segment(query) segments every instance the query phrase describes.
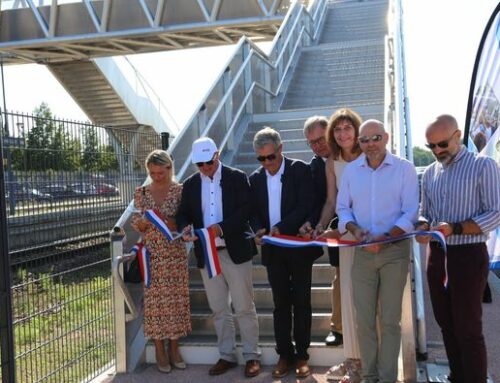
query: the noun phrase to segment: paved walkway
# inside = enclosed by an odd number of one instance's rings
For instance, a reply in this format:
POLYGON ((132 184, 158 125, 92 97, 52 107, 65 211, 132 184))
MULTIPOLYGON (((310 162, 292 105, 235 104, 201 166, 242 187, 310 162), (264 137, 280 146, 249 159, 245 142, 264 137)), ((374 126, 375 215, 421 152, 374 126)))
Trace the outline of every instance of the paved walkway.
MULTIPOLYGON (((203 382, 216 383, 226 383, 242 382, 253 383, 274 381, 271 375, 272 366, 265 366, 262 373, 257 377, 249 379, 243 376, 243 366, 234 369, 221 376, 211 377, 207 373, 210 366, 202 365, 191 365, 184 371, 175 370, 169 374, 160 373, 154 365, 147 365, 140 370, 130 374, 110 376, 103 381, 107 383, 128 383, 143 382, 152 383, 161 382, 166 383, 170 382, 197 383, 203 382)), ((487 344, 489 373, 494 382, 500 382, 500 279, 490 272, 489 282, 492 291, 493 303, 483 305, 484 332, 487 344)), ((442 361, 446 359, 443 343, 439 329, 434 319, 430 305, 427 284, 424 278, 425 293, 426 327, 428 343, 429 362, 442 361)), ((322 383, 327 382, 325 375, 328 368, 324 367, 312 367, 313 374, 300 382, 307 383, 322 383)), ((298 382, 293 373, 286 377, 275 382, 298 382)))

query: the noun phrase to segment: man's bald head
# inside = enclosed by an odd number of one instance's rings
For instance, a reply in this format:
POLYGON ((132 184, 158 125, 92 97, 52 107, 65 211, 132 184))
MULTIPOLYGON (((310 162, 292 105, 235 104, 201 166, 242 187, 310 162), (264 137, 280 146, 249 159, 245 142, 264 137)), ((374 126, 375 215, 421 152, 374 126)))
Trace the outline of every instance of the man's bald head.
POLYGON ((427 145, 432 151, 438 161, 444 164, 449 164, 460 150, 461 146, 461 133, 458 127, 458 124, 455 118, 450 115, 444 114, 439 116, 431 123, 427 126, 426 133, 427 145))
POLYGON ((431 133, 438 131, 442 132, 446 132, 450 134, 455 130, 459 129, 458 124, 456 120, 452 115, 444 114, 439 116, 431 123, 427 126, 426 133, 426 138, 430 132, 431 133))

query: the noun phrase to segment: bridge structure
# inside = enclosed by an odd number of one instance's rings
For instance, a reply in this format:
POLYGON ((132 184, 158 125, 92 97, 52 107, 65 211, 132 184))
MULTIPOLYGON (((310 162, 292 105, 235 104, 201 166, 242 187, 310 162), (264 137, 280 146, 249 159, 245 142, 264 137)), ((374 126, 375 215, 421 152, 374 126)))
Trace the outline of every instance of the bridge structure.
MULTIPOLYGON (((108 126, 170 134, 172 139, 169 150, 176 162, 177 177, 180 181, 196 170, 190 162, 191 143, 199 136, 211 136, 220 148, 223 162, 250 172, 257 168, 251 146, 252 137, 263 125, 275 128, 282 136, 285 155, 307 161, 313 156, 302 134, 303 122, 311 115, 329 115, 340 107, 352 107, 364 118, 377 118, 383 121, 391 136, 390 147, 392 152, 412 160, 412 155, 402 33, 401 0, 311 0, 305 3, 285 0, 111 0, 51 1, 17 0, 2 1, 0 17, 0 56, 4 64, 41 63, 47 66, 94 123, 108 126), (139 53, 217 45, 235 44, 234 51, 185 126, 178 126, 154 92, 144 81, 131 81, 129 76, 141 76, 118 56, 139 53), (270 50, 264 53, 255 43, 272 39, 270 50)), ((134 371, 142 362, 154 363, 153 347, 142 334, 141 286, 123 282, 124 264, 134 256, 128 253, 138 237, 130 227, 131 204, 117 221, 111 236, 111 248, 115 311, 116 355, 116 371, 122 373, 134 371)), ((421 302, 420 250, 415 244, 412 265, 404 295, 403 338, 400 359, 400 376, 408 382, 420 381, 416 352, 425 353, 425 324, 421 302)), ((343 360, 342 348, 325 348, 322 337, 329 331, 331 270, 325 255, 313 267, 313 317, 311 355, 311 365, 329 366, 343 360)), ((192 310, 193 332, 181 345, 187 363, 212 363, 217 352, 213 328, 200 276, 193 263, 190 267, 190 295, 192 310)), ((264 365, 276 362, 273 343, 272 298, 264 267, 257 256, 254 261, 255 300, 259 318, 264 365)), ((126 141, 115 133, 110 139, 118 151, 134 151, 142 145, 139 138, 126 141)))

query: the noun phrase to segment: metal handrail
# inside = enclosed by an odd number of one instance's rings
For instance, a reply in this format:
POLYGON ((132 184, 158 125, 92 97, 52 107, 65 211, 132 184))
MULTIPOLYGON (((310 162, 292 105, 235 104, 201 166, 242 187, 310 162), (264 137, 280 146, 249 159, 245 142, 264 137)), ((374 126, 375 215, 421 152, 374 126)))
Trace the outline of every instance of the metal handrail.
POLYGON ((136 257, 136 253, 129 253, 127 254, 117 255, 113 257, 112 264, 112 275, 115 282, 114 286, 119 292, 122 296, 127 307, 130 312, 129 314, 126 314, 125 321, 128 322, 133 320, 138 317, 142 310, 142 305, 136 305, 130 293, 120 272, 121 266, 124 263, 133 261, 136 257))
MULTIPOLYGON (((162 100, 146 79, 144 77, 137 69, 127 57, 124 57, 125 61, 129 64, 135 75, 135 76, 148 99, 150 100, 154 98, 155 102, 152 103, 157 109, 160 116, 164 115, 162 112, 163 110, 168 117, 168 125, 172 124, 175 129, 175 133, 180 131, 179 125, 162 100)), ((172 127, 168 126, 173 130, 172 127)))

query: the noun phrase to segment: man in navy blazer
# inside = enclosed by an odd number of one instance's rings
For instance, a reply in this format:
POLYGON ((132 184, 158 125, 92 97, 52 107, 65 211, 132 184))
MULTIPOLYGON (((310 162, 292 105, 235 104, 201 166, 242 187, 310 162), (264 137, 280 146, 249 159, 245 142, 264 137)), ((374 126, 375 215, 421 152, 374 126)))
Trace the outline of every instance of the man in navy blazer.
MULTIPOLYGON (((301 227, 300 233, 313 233, 313 228, 317 227, 326 198, 327 194, 327 185, 325 169, 326 165, 326 161, 331 154, 331 151, 326 139, 326 129, 328 125, 328 119, 323 116, 312 116, 305 121, 303 131, 309 147, 313 150, 314 155, 309 164, 314 182, 316 197, 316 207, 306 223, 301 227)), ((339 248, 327 248, 328 252, 330 264, 335 267, 335 275, 332 281, 331 299, 332 303, 332 313, 330 325, 330 331, 325 340, 326 345, 331 346, 339 346, 343 344, 342 325, 342 318, 340 288, 339 259, 339 248)), ((333 229, 337 229, 337 218, 335 214, 333 221, 329 227, 333 229)))
POLYGON ((274 307, 274 328, 276 344, 276 350, 279 355, 279 360, 272 374, 274 378, 280 378, 288 374, 294 363, 297 377, 302 378, 310 374, 308 363, 309 356, 307 352, 310 344, 310 335, 312 318, 311 299, 311 281, 312 265, 315 259, 322 254, 322 248, 284 248, 266 244, 262 245, 261 237, 265 234, 272 235, 279 234, 296 235, 314 207, 314 193, 313 182, 309 166, 302 161, 285 158, 282 154, 282 145, 279 133, 271 128, 264 128, 255 135, 253 144, 258 160, 262 166, 250 176, 250 183, 252 203, 252 210, 250 220, 251 225, 256 234, 256 243, 262 246, 262 263, 266 266, 273 295, 274 307), (292 342, 292 326, 295 345, 292 342))
POLYGON ((245 374, 248 378, 260 374, 260 351, 258 347, 258 320, 253 299, 252 258, 256 253, 255 243, 247 238, 245 233, 250 231, 248 220, 250 201, 250 190, 247 176, 242 171, 223 165, 219 159, 219 152, 213 140, 206 137, 194 141, 192 151, 192 161, 200 170, 184 181, 181 202, 176 218, 178 227, 186 241, 194 241, 195 254, 202 277, 209 305, 214 315, 214 324, 217 335, 220 359, 209 371, 209 375, 219 375, 237 365, 234 318, 237 318, 243 345, 243 356, 246 361, 245 374), (212 228, 216 235, 216 243, 222 274, 211 279, 208 275, 200 242, 191 232, 192 228, 212 228), (230 302, 235 310, 233 315, 230 302))

